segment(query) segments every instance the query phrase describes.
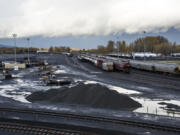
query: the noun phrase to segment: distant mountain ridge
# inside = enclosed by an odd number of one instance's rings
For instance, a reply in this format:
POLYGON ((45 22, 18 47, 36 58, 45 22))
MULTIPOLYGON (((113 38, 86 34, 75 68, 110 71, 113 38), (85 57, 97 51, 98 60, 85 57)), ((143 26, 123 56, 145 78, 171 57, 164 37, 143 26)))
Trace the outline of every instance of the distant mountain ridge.
POLYGON ((0 48, 4 47, 7 48, 12 48, 12 46, 10 45, 0 44, 0 48))

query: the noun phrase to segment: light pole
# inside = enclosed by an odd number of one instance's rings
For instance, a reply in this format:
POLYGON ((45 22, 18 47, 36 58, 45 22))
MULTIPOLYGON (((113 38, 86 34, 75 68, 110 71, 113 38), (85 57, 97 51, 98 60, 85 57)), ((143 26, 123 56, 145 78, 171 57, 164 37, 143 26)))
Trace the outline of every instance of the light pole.
POLYGON ((15 46, 14 50, 15 60, 15 64, 16 62, 16 42, 17 34, 12 34, 14 41, 14 46, 15 46))
POLYGON ((170 49, 171 47, 170 51, 171 55, 170 53, 171 58, 173 55, 173 48, 175 44, 176 43, 172 44, 171 43, 170 49))
POLYGON ((118 52, 118 60, 119 58, 120 46, 121 45, 118 45, 119 36, 115 37, 117 38, 117 43, 116 41, 118 52))
POLYGON ((28 46, 28 63, 30 63, 29 52, 30 39, 30 38, 25 39, 27 40, 28 46))
MULTIPOLYGON (((143 46, 144 44, 144 62, 146 60, 145 56, 146 48, 145 42, 146 38, 145 40, 146 36, 144 39, 143 46)), ((142 32, 145 34, 146 32, 147 31, 142 32)))

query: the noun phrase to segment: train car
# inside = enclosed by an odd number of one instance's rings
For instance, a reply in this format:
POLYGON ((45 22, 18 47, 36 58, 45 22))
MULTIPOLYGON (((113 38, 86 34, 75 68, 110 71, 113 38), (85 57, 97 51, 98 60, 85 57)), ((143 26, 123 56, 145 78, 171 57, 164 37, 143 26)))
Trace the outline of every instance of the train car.
POLYGON ((180 57, 180 53, 172 53, 171 55, 174 57, 180 57))
POLYGON ((79 55, 78 54, 77 59, 80 61, 85 62, 86 61, 83 56, 79 55))
POLYGON ((96 67, 97 65, 97 60, 94 59, 93 63, 96 67))
POLYGON ((108 62, 103 62, 102 65, 102 69, 106 71, 113 71, 114 69, 114 68, 113 64, 114 66, 113 62, 112 62, 106 61, 108 62))
POLYGON ((88 60, 86 56, 82 55, 78 55, 77 58, 79 60, 82 62, 87 62, 88 60))
POLYGON ((101 68, 102 70, 103 60, 101 59, 97 59, 97 67, 101 68))
POLYGON ((168 73, 175 74, 180 74, 180 70, 178 69, 178 65, 176 64, 172 64, 158 63, 154 63, 154 67, 155 69, 153 70, 160 72, 168 73))
POLYGON ((118 71, 122 71, 128 73, 130 73, 130 70, 131 66, 128 60, 117 60, 119 61, 114 61, 114 69, 118 71))
POLYGON ((73 57, 73 53, 67 53, 66 55, 69 57, 73 57))
POLYGON ((132 61, 134 60, 130 61, 132 67, 138 69, 150 71, 155 71, 155 68, 153 63, 149 62, 137 61, 132 61))
POLYGON ((91 58, 89 58, 89 62, 93 64, 94 64, 95 59, 91 58))
POLYGON ((82 61, 82 59, 81 55, 78 55, 77 58, 78 60, 82 61))
POLYGON ((175 74, 180 74, 180 69, 179 65, 175 64, 158 63, 156 62, 147 62, 141 61, 131 60, 130 63, 132 67, 137 69, 149 71, 156 72, 166 73, 175 74))

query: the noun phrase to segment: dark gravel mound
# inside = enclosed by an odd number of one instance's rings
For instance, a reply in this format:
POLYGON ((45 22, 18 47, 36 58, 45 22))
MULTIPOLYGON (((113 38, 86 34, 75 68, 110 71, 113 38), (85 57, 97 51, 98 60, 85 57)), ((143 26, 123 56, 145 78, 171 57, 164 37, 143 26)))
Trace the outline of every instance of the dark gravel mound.
POLYGON ((132 110, 142 106, 137 102, 128 97, 128 96, 120 94, 117 92, 113 90, 110 90, 106 87, 102 86, 98 84, 87 84, 89 85, 82 84, 78 84, 80 85, 70 88, 68 88, 52 89, 45 92, 41 91, 32 93, 31 95, 27 97, 27 100, 31 101, 29 102, 47 101, 53 103, 60 103, 75 104, 84 105, 97 108, 116 109, 125 109, 132 110))

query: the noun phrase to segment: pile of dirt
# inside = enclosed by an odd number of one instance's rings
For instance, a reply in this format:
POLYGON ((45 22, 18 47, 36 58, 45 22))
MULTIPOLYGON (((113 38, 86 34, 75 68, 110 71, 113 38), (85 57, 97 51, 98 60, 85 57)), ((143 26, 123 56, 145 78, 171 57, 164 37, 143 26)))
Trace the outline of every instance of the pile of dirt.
POLYGON ((86 85, 81 83, 81 84, 71 88, 67 88, 52 89, 47 91, 43 91, 35 92, 28 96, 27 99, 28 101, 32 102, 47 101, 53 103, 60 103, 73 104, 84 105, 97 108, 116 109, 125 109, 132 110, 142 106, 140 104, 129 97, 125 95, 120 94, 117 92, 113 90, 110 90, 106 87, 102 86, 98 84, 90 84, 86 85))

